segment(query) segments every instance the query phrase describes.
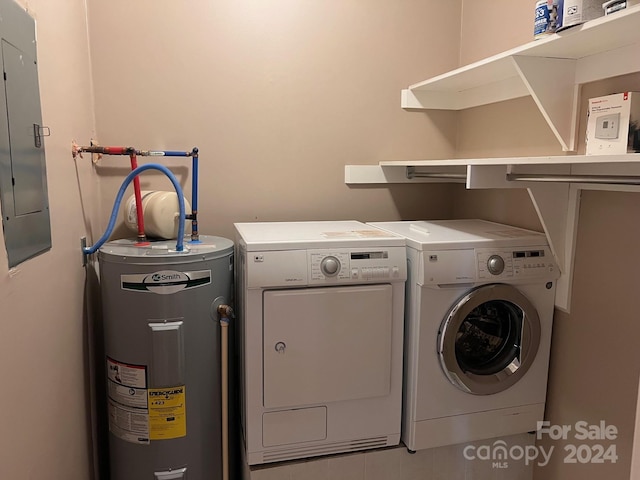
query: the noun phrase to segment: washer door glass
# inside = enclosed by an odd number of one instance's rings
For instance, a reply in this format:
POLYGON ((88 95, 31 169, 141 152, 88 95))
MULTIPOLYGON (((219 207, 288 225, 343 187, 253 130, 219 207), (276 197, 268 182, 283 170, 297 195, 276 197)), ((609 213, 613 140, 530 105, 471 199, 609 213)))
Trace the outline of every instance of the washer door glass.
POLYGON ((440 362, 445 373, 451 382, 459 388, 469 393, 481 395, 493 394, 505 390, 518 381, 523 376, 534 361, 540 342, 540 322, 537 312, 528 299, 513 286, 502 284, 493 284, 480 287, 463 296, 453 307, 442 323, 439 333, 438 350, 440 362))

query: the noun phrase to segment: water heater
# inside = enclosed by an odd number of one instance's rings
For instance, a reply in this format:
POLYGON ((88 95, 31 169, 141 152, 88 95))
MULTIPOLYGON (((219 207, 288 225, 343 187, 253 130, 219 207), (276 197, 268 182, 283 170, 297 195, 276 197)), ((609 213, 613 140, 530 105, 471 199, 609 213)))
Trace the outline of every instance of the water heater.
POLYGON ((222 237, 200 236, 201 243, 185 245, 185 251, 176 252, 174 241, 155 242, 145 247, 136 246, 134 240, 122 240, 106 243, 99 251, 100 273, 104 320, 111 480, 149 480, 209 479, 218 480, 222 478, 220 354, 220 327, 216 307, 231 302, 233 279, 233 242, 222 237))

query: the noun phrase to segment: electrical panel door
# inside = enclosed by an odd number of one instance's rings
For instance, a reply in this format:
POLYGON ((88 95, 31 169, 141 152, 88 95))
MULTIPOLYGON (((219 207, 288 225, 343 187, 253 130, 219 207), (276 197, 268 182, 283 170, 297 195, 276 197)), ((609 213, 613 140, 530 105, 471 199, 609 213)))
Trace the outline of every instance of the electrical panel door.
POLYGON ((44 130, 42 126, 35 44, 35 23, 28 14, 12 1, 0 0, 0 37, 4 88, 0 96, 0 194, 4 238, 10 267, 49 249, 51 245, 50 223, 43 138, 44 130))

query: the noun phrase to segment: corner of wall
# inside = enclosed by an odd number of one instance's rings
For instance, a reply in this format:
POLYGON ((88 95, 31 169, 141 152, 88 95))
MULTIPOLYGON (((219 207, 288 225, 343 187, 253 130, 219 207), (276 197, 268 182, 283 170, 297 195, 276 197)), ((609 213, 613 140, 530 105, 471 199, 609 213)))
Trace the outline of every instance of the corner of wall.
POLYGON ((459 35, 458 58, 458 65, 462 67, 462 52, 463 38, 464 30, 463 30, 465 10, 465 0, 460 0, 460 14, 459 35))

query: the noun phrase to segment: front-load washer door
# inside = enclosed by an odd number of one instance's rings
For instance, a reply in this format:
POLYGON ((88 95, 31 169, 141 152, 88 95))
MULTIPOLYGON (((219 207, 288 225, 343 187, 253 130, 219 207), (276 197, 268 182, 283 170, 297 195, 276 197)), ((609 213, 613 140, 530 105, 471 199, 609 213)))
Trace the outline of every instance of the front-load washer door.
POLYGON ((263 326, 264 406, 268 408, 289 407, 384 396, 390 393, 392 322, 392 286, 388 284, 374 285, 265 291, 264 295, 263 326))
POLYGON ((490 284, 472 290, 457 301, 442 322, 438 337, 438 353, 441 365, 447 377, 455 386, 468 393, 479 395, 489 395, 503 391, 519 381, 525 374, 535 359, 540 343, 540 321, 537 311, 528 299, 514 286, 503 284, 490 284))

